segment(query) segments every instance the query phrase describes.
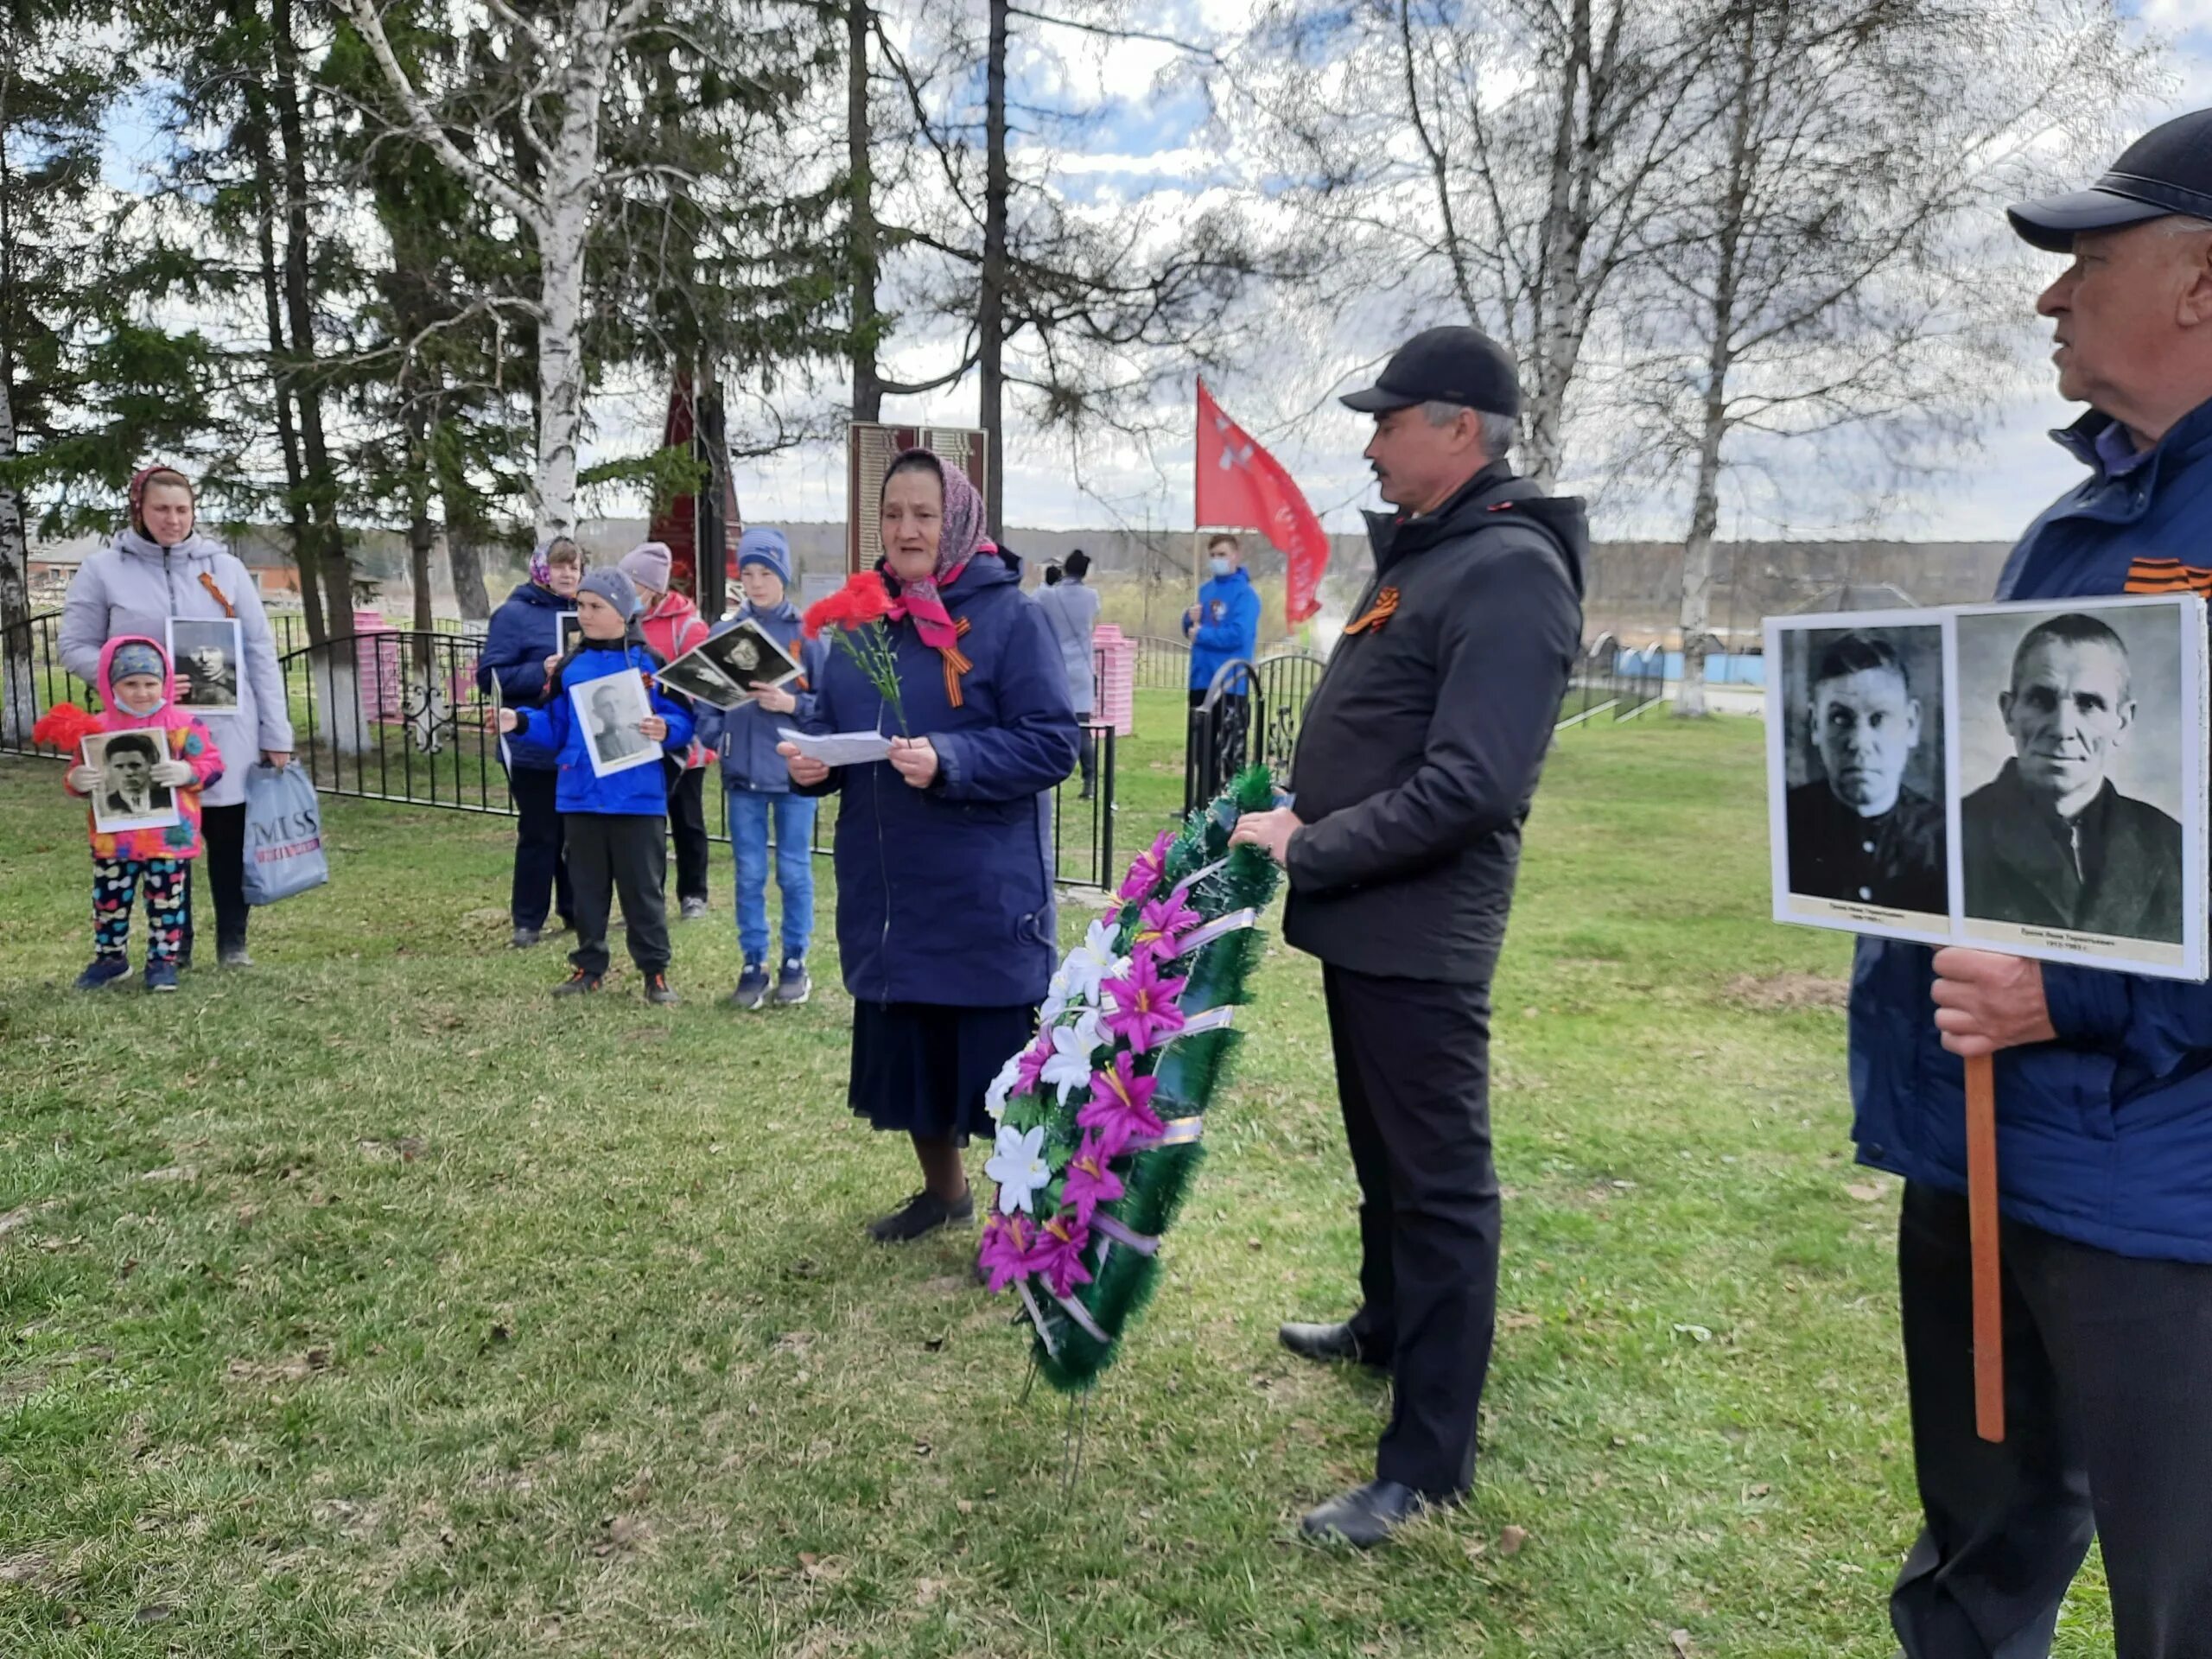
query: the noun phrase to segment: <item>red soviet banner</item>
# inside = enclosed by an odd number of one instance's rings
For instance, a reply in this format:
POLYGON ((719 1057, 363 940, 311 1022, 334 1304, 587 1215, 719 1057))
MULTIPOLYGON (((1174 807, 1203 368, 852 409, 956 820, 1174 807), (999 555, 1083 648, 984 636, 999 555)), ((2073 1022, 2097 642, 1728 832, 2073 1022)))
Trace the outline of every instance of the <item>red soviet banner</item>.
POLYGON ((1294 626, 1314 615, 1319 608, 1316 594, 1329 557, 1329 539, 1296 483, 1280 463, 1222 411, 1202 379, 1198 381, 1194 519, 1198 527, 1255 530, 1286 556, 1287 571, 1287 619, 1294 626))

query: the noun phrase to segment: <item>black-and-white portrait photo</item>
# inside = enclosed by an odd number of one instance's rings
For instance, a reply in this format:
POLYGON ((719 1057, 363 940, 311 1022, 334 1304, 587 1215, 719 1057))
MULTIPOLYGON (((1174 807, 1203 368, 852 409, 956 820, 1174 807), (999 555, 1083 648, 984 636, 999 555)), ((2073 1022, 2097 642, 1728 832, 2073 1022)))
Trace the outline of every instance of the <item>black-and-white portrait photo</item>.
POLYGON ((695 647, 668 662, 659 672, 661 683, 690 697, 724 710, 734 709, 747 699, 747 693, 717 666, 699 647, 695 647))
POLYGON ((102 833, 171 826, 180 822, 180 811, 172 788, 156 780, 154 769, 166 756, 164 733, 152 728, 117 733, 88 734, 83 741, 84 763, 101 775, 92 794, 95 830, 102 833))
POLYGON ((581 619, 573 612, 556 613, 556 620, 557 636, 555 654, 565 658, 574 651, 582 635, 581 619))
POLYGON ((749 696, 765 687, 779 685, 799 674, 798 664, 755 623, 748 618, 713 636, 696 648, 749 696))
POLYGON ((595 775, 603 776, 658 762, 661 753, 660 744, 645 736, 639 728, 653 712, 643 677, 636 669, 632 669, 571 686, 572 714, 581 725, 595 775))
POLYGON ((239 677, 244 654, 239 624, 235 619, 171 619, 168 627, 168 646, 174 667, 179 703, 200 713, 234 713, 239 706, 239 677))
POLYGON ((2056 944, 2069 961, 2094 948, 2131 964, 2172 969, 2191 935, 2202 935, 2202 871, 2203 732, 2201 601, 2159 600, 1961 611, 1957 620, 1959 849, 1966 932, 1978 942, 2014 948, 2056 944))
POLYGON ((1866 615, 1777 620, 1769 625, 1770 799, 1777 918, 1877 931, 1886 922, 1907 938, 1948 938, 1951 906, 1945 809, 1944 619, 1939 614, 1887 612, 1866 615))

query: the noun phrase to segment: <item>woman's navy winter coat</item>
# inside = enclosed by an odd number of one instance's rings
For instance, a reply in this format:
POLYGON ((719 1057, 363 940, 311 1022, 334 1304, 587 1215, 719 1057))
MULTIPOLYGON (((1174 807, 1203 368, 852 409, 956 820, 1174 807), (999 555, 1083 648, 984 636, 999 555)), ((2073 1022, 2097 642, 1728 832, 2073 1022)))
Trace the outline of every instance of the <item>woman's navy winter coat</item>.
POLYGON ((520 722, 508 741, 517 763, 557 767, 556 805, 564 813, 664 815, 667 810, 667 773, 661 765, 639 765, 602 778, 594 775, 583 725, 577 721, 569 692, 579 685, 634 668, 645 675, 652 711, 667 722, 668 731, 660 746, 664 754, 681 755, 693 740, 694 722, 688 702, 671 697, 657 683, 658 660, 639 639, 601 645, 587 639, 561 671, 562 683, 543 707, 514 709, 520 722))
MULTIPOLYGON (((886 762, 838 769, 813 793, 841 792, 833 845, 838 889, 837 933, 844 982, 855 999, 967 1007, 1008 1007, 1042 1001, 1057 958, 1049 791, 1069 775, 1077 760, 1077 731, 1058 649, 1045 617, 1020 589, 1020 561, 987 551, 976 556, 941 595, 952 618, 970 625, 959 646, 974 665, 962 680, 963 706, 953 708, 946 694, 943 658, 905 622, 890 624, 908 733, 930 739, 939 758, 939 775, 929 789, 914 789, 886 762)), ((820 732, 900 731, 893 712, 843 649, 828 651, 806 729, 820 732)))
MULTIPOLYGON (((489 694, 496 676, 500 702, 518 709, 539 704, 549 687, 543 662, 561 652, 558 616, 575 612, 575 600, 558 596, 547 588, 527 582, 517 587, 490 618, 476 675, 479 690, 489 694)), ((550 757, 533 748, 527 759, 520 748, 509 745, 515 769, 543 771, 553 769, 550 757)))

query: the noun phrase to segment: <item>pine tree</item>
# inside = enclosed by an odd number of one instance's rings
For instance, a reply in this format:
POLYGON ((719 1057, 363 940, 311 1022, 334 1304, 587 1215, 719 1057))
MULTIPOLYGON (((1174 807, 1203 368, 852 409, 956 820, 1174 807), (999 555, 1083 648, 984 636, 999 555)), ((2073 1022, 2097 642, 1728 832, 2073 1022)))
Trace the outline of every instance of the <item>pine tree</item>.
POLYGON ((130 473, 155 454, 185 461, 221 440, 207 418, 210 349, 197 334, 170 334, 148 321, 152 305, 178 286, 184 268, 151 237, 142 205, 119 199, 100 181, 103 121, 128 83, 124 60, 99 32, 109 19, 95 7, 41 0, 0 3, 0 741, 20 741, 37 713, 28 576, 28 536, 34 523, 48 533, 113 524, 130 473))

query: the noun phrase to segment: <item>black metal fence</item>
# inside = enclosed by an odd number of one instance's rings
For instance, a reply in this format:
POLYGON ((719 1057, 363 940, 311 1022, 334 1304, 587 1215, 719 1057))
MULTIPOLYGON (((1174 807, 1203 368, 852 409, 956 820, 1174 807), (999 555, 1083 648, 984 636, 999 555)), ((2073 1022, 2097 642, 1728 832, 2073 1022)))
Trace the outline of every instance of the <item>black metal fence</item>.
MULTIPOLYGON (((1294 788, 1292 763, 1306 710, 1326 664, 1325 659, 1306 653, 1286 653, 1251 662, 1241 658, 1223 665, 1202 701, 1189 711, 1185 769, 1185 811, 1214 798, 1242 768, 1255 760, 1266 762, 1282 787, 1294 788)), ((1664 700, 1661 661, 1654 653, 1627 653, 1610 633, 1585 648, 1571 673, 1555 728, 1562 733, 1605 716, 1618 721, 1633 718, 1664 700)))
POLYGON ((1636 717, 1664 700, 1663 661, 1656 652, 1628 652, 1613 635, 1606 633, 1586 647, 1571 675, 1558 720, 1559 730, 1567 730, 1605 716, 1617 722, 1636 717))
MULTIPOLYGON (((487 726, 496 705, 477 686, 479 639, 456 632, 391 630, 352 634, 320 652, 302 644, 278 657, 297 758, 322 794, 512 817, 499 736, 487 726)), ((1090 725, 1096 753, 1096 788, 1083 798, 1072 779, 1053 791, 1053 840, 1059 879, 1069 885, 1109 888, 1119 878, 1114 866, 1115 734, 1110 725, 1090 725)), ((89 705, 91 689, 60 665, 57 614, 46 613, 0 642, 0 684, 13 694, 5 707, 21 713, 0 726, 0 753, 54 755, 30 741, 35 714, 63 700, 89 705)), ((711 838, 728 842, 726 797, 719 787, 708 788, 707 818, 711 838)), ((832 796, 817 815, 814 850, 826 856, 836 808, 832 796)))
POLYGON ((1185 690, 1189 681, 1190 646, 1181 639, 1139 635, 1131 637, 1135 651, 1133 685, 1139 690, 1185 690))
POLYGON ((1268 766, 1281 785, 1291 787, 1292 762, 1304 713, 1326 663, 1311 654, 1292 652, 1251 661, 1237 658, 1221 665, 1203 699, 1188 714, 1185 775, 1185 812, 1214 798, 1243 767, 1259 760, 1268 766))

